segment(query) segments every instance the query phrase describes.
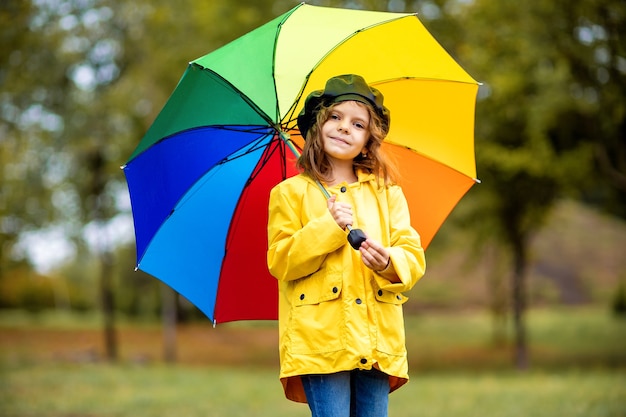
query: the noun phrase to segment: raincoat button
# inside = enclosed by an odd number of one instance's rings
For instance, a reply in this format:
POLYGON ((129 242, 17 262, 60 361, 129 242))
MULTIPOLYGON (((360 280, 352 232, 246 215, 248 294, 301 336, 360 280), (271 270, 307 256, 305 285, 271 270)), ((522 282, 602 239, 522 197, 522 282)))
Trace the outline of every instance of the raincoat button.
POLYGON ((378 295, 381 296, 383 295, 383 291, 382 290, 378 290, 378 295))
POLYGON ((356 301, 356 303, 360 305, 362 302, 363 301, 359 298, 357 298, 356 301))
POLYGON ((301 294, 300 296, 300 300, 304 300, 305 296, 305 294, 301 294))
POLYGON ((401 296, 399 295, 398 295, 395 297, 399 300, 401 300, 401 296))
POLYGON ((342 186, 340 189, 341 192, 343 193, 347 192, 345 191, 347 190, 345 186, 342 186))
POLYGON ((366 358, 362 358, 360 361, 361 364, 365 364, 367 363, 367 359, 366 358))
POLYGON ((338 288, 337 287, 333 287, 332 292, 336 294, 338 292, 338 288))

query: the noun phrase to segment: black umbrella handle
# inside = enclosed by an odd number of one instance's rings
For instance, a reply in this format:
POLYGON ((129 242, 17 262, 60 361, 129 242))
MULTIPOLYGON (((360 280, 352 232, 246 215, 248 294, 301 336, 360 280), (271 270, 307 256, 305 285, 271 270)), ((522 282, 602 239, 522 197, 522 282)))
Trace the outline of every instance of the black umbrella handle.
POLYGON ((350 225, 347 226, 349 233, 347 237, 348 241, 352 247, 356 250, 358 250, 363 242, 367 239, 367 238, 364 232, 360 229, 352 229, 350 225))

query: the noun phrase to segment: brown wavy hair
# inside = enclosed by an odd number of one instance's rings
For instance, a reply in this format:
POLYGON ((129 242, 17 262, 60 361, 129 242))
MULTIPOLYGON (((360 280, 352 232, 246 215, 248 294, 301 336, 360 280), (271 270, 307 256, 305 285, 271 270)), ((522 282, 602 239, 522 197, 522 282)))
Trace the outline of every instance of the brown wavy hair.
MULTIPOLYGON (((396 167, 387 158, 381 148, 382 143, 387 134, 387 127, 380 116, 369 105, 354 101, 359 105, 367 109, 370 115, 369 132, 369 137, 365 147, 367 151, 367 155, 358 154, 353 161, 353 168, 355 173, 359 170, 375 174, 379 185, 381 178, 385 186, 395 184, 398 178, 396 167)), ((302 153, 297 162, 297 167, 304 173, 321 182, 332 182, 331 174, 332 170, 331 164, 324 150, 322 138, 320 134, 323 125, 329 118, 333 108, 341 102, 326 106, 322 103, 316 111, 316 121, 308 131, 302 153)))

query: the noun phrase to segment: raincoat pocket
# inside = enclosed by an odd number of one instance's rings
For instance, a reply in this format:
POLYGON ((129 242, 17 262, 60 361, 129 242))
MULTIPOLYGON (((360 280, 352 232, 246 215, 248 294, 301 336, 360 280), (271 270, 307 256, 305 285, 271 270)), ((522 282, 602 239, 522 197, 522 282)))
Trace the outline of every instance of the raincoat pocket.
POLYGON ((406 355, 404 322, 403 319, 403 310, 402 305, 409 299, 401 293, 395 293, 378 288, 375 290, 377 326, 378 330, 377 345, 377 350, 384 353, 396 356, 402 356, 406 355))
POLYGON ((310 354, 336 351, 345 348, 345 322, 341 299, 343 275, 340 271, 320 271, 306 278, 301 279, 294 283, 290 323, 289 349, 292 353, 301 354, 310 354))

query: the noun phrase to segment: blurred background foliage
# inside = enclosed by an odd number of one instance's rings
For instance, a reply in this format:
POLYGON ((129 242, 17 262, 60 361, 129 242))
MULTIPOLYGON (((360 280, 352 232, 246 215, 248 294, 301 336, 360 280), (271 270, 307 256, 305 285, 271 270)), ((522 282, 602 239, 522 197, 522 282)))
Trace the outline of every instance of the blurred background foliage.
MULTIPOLYGON (((456 208, 429 250, 429 275, 413 293, 406 310, 488 308, 504 327, 511 312, 523 340, 523 313, 527 306, 566 304, 600 304, 624 314, 626 271, 626 86, 626 3, 616 0, 495 2, 484 0, 309 1, 315 5, 417 13, 428 29, 481 85, 478 96, 476 122, 476 155, 480 185, 475 186, 456 208)), ((276 0, 134 0, 4 0, 0 8, 0 308, 38 311, 51 308, 83 311, 100 307, 134 317, 157 318, 163 293, 158 281, 132 269, 135 261, 131 214, 124 177, 120 169, 163 105, 190 61, 211 51, 294 7, 298 1, 276 0)), ((183 300, 179 302, 180 321, 200 315, 183 300)))

